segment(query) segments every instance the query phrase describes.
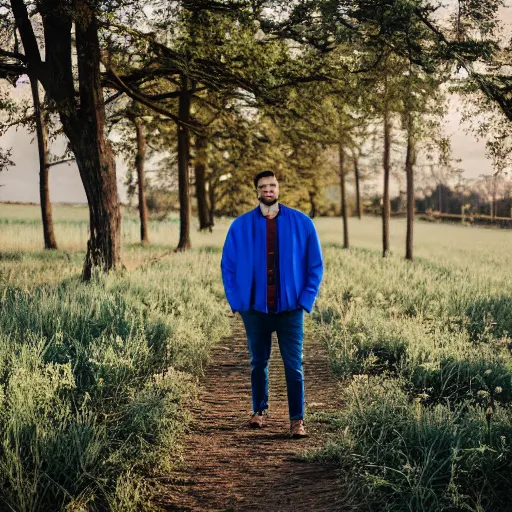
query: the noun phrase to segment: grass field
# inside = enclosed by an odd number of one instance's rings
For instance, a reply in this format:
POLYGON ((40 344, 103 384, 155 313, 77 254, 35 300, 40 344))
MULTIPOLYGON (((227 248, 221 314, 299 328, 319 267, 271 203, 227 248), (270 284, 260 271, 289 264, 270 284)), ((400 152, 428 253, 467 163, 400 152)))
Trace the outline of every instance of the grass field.
POLYGON ((68 251, 40 252, 40 226, 34 215, 35 207, 11 208, 9 218, 1 204, 0 217, 0 427, 0 509, 21 511, 150 510, 162 476, 179 462, 183 433, 189 421, 188 407, 196 394, 198 378, 203 372, 215 343, 230 332, 227 311, 218 275, 219 255, 211 251, 177 254, 160 262, 144 265, 148 258, 160 254, 166 247, 146 248, 125 244, 125 254, 132 256, 133 270, 99 277, 89 284, 79 282, 84 252, 71 250, 85 225, 83 209, 55 208, 56 229, 68 251))
MULTIPOLYGON (((412 264, 396 257, 383 260, 374 249, 341 250, 334 246, 325 246, 326 276, 313 318, 317 324, 317 333, 327 345, 335 371, 345 383, 343 394, 344 407, 336 414, 318 419, 331 423, 334 438, 323 452, 313 457, 336 462, 345 470, 347 503, 355 510, 390 511, 481 511, 494 512, 512 510, 509 484, 512 473, 512 285, 510 274, 512 234, 508 232, 442 225, 418 224, 417 260, 412 264)), ((364 245, 371 248, 375 242, 366 240, 364 245)))
MULTIPOLYGON (((147 510, 158 485, 158 477, 179 459, 181 436, 187 422, 187 406, 215 342, 230 331, 219 272, 220 250, 230 219, 221 219, 211 233, 192 233, 193 252, 172 255, 145 266, 148 260, 159 257, 177 245, 179 225, 175 219, 150 222, 151 248, 139 246, 137 217, 126 211, 123 226, 123 258, 129 270, 83 285, 79 281, 87 231, 86 208, 56 207, 54 217, 60 251, 44 253, 38 207, 0 204, 0 445, 0 501, 14 510, 147 510)), ((324 248, 326 272, 319 299, 308 327, 324 340, 343 386, 344 408, 336 414, 316 418, 331 425, 332 441, 316 458, 334 461, 346 470, 346 496, 352 510, 399 511, 511 511, 509 483, 512 472, 512 358, 512 232, 445 224, 416 223, 415 263, 404 262, 405 222, 395 219, 391 225, 391 258, 380 258, 380 220, 372 218, 350 221, 352 250, 340 250, 342 228, 340 219, 328 218, 316 222, 324 248)))
MULTIPOLYGON (((422 258, 470 267, 473 264, 505 264, 506 252, 512 245, 511 232, 507 230, 491 229, 444 224, 417 222, 415 230, 415 255, 422 258)), ((43 238, 40 223, 40 211, 37 206, 0 203, 0 246, 3 251, 39 251, 43 245, 43 238)), ((88 215, 86 206, 59 206, 54 209, 55 229, 58 243, 61 249, 67 251, 84 250, 87 238, 88 215)), ((365 218, 364 220, 350 219, 350 232, 351 244, 355 247, 379 251, 381 244, 381 224, 379 218, 365 218)), ((169 220, 162 222, 154 221, 150 222, 150 238, 153 245, 173 247, 178 244, 179 232, 178 216, 172 216, 169 220)), ((231 219, 219 219, 216 223, 213 233, 199 233, 197 219, 192 222, 192 241, 194 247, 221 246, 231 219)), ((323 218, 316 221, 322 244, 341 243, 342 237, 342 226, 340 218, 323 218)), ((126 249, 130 244, 137 244, 139 237, 139 227, 137 213, 131 210, 123 213, 123 240, 125 244, 125 255, 130 254, 126 249)), ((391 252, 398 257, 405 253, 405 221, 401 219, 391 221, 391 252)))

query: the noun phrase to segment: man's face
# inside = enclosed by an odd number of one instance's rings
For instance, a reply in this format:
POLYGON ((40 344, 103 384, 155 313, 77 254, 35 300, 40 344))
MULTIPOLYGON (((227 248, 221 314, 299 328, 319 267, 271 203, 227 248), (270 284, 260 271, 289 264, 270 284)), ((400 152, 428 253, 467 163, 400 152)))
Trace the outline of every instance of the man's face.
POLYGON ((279 193, 279 186, 276 178, 271 176, 269 177, 263 177, 259 179, 257 186, 258 200, 266 206, 270 206, 276 203, 278 199, 279 193))

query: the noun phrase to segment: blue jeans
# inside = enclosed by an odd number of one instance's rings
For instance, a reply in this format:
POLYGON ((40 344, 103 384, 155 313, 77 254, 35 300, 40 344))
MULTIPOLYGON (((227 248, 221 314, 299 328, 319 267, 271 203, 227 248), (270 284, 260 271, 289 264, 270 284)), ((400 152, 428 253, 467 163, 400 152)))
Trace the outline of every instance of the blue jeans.
POLYGON ((241 312, 247 335, 249 349, 251 357, 251 379, 253 412, 262 412, 268 409, 268 369, 271 352, 271 345, 272 333, 276 331, 280 350, 284 365, 287 387, 290 420, 304 418, 304 381, 302 365, 302 350, 304 333, 303 322, 303 309, 275 314, 268 314, 253 310, 241 312))

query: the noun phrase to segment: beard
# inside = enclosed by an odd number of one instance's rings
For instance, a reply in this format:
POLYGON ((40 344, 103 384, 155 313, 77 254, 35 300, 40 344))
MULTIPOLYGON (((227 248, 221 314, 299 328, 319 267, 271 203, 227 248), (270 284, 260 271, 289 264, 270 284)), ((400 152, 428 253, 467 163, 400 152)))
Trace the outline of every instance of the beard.
POLYGON ((259 197, 258 200, 264 205, 268 207, 269 207, 277 203, 279 199, 275 198, 270 200, 268 200, 263 197, 259 197))

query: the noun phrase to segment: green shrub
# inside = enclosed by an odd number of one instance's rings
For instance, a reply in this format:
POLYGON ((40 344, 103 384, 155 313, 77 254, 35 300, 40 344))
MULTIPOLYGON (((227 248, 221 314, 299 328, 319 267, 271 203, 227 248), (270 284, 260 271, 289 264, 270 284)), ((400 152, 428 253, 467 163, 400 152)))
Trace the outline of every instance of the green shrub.
POLYGON ((380 377, 358 377, 350 383, 343 396, 344 408, 334 420, 338 434, 330 445, 315 457, 339 463, 349 477, 345 489, 348 502, 354 509, 397 512, 406 511, 484 510, 489 511, 508 510, 510 497, 509 480, 512 468, 512 453, 510 445, 512 434, 510 410, 498 407, 493 415, 490 437, 486 412, 481 408, 468 406, 454 409, 441 405, 426 407, 403 391, 404 382, 380 377))
POLYGON ((475 341, 491 341, 496 337, 504 336, 508 337, 512 336, 512 297, 508 296, 497 295, 497 296, 477 298, 475 301, 469 304, 466 310, 466 315, 468 319, 468 330, 475 341))
POLYGON ((495 357, 491 358, 475 357, 474 353, 471 359, 459 359, 447 356, 434 365, 423 364, 411 366, 410 372, 407 377, 411 385, 411 391, 416 394, 424 393, 426 403, 443 403, 456 405, 466 402, 482 405, 489 401, 505 404, 512 404, 512 366, 502 358, 495 357))
POLYGON ((331 322, 329 326, 320 330, 323 338, 326 342, 335 371, 342 377, 348 376, 359 373, 365 373, 376 374, 388 371, 396 371, 401 365, 401 361, 405 355, 407 347, 407 340, 401 332, 399 328, 395 329, 384 318, 376 316, 372 317, 347 310, 342 321, 337 322, 331 322))

